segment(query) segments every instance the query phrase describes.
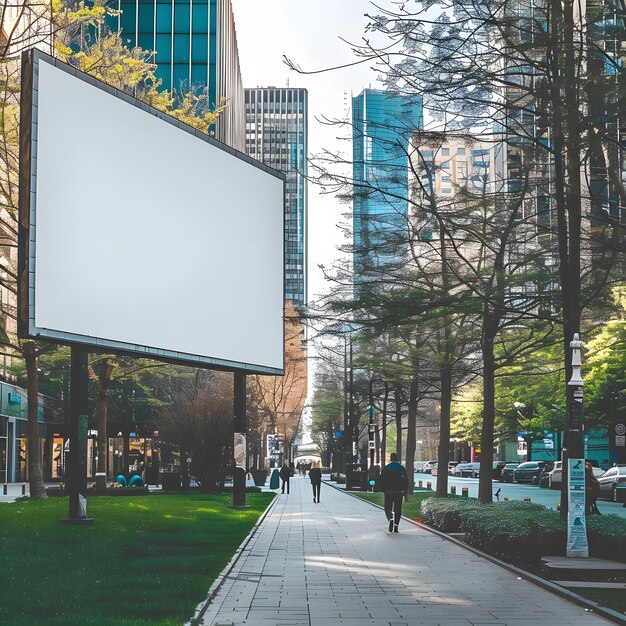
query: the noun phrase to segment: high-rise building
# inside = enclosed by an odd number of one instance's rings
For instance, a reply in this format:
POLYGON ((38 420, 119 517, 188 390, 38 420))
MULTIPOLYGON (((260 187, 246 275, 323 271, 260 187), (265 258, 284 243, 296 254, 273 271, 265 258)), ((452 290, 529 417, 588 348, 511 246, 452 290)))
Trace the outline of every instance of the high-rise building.
POLYGON ((357 96, 352 98, 353 154, 353 263, 355 283, 367 282, 372 275, 391 262, 403 263, 408 249, 406 241, 409 191, 408 187, 409 147, 412 134, 423 126, 423 110, 421 98, 414 96, 410 98, 379 90, 365 89, 357 96))
POLYGON ((306 182, 308 146, 307 129, 308 107, 307 89, 266 87, 268 88, 245 88, 246 121, 245 150, 248 155, 286 174, 285 217, 285 297, 296 305, 307 304, 307 186, 306 182))
POLYGON ((112 29, 121 31, 124 44, 130 47, 137 46, 147 51, 154 51, 154 61, 157 66, 156 76, 162 80, 162 88, 182 92, 192 89, 208 88, 210 108, 218 107, 224 97, 229 103, 219 118, 214 131, 217 139, 242 151, 244 146, 244 97, 240 71, 235 25, 231 0, 112 0, 111 6, 121 12, 109 20, 112 29))

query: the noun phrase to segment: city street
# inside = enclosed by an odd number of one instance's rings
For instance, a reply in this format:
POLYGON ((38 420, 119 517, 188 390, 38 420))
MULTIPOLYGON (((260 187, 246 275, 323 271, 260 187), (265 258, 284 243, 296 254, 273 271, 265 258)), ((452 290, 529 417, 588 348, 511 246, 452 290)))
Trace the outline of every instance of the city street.
MULTIPOLYGON (((526 496, 530 497, 532 502, 542 504, 554 509, 560 500, 560 491, 543 488, 534 485, 526 484, 502 483, 493 481, 493 495, 500 489, 500 501, 506 496, 513 500, 523 500, 526 496)), ((469 496, 476 498, 478 494, 478 478, 462 478, 449 476, 449 486, 455 485, 457 489, 457 494, 461 496, 461 490, 464 486, 469 489, 469 496)), ((621 503, 616 503, 598 499, 598 508, 602 514, 615 514, 626 518, 626 510, 621 503)), ((436 490, 437 477, 422 473, 414 473, 415 485, 421 480, 425 488, 428 481, 432 482, 432 488, 436 490)))

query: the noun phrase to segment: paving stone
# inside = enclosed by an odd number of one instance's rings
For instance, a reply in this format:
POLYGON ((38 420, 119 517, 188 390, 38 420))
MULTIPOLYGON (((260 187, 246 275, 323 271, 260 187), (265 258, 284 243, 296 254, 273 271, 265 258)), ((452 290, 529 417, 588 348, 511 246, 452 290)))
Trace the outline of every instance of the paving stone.
POLYGON ((201 624, 207 626, 407 626, 609 626, 610 622, 518 577, 454 544, 411 524, 402 522, 399 534, 389 534, 383 511, 324 484, 321 504, 309 502, 310 483, 306 478, 293 477, 290 496, 282 495, 251 540, 204 613, 201 624))

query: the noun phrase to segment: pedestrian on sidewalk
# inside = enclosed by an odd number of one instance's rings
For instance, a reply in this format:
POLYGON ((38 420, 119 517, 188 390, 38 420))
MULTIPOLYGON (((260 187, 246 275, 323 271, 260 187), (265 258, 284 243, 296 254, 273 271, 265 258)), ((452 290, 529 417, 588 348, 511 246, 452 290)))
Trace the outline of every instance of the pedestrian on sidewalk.
POLYGON ((389 524, 388 531, 398 533, 398 527, 402 512, 402 506, 403 498, 408 496, 409 481, 406 469, 398 462, 398 454, 393 452, 390 456, 391 462, 384 467, 380 475, 381 484, 381 488, 384 493, 384 509, 389 524))
POLYGON ((597 500, 600 490, 599 482, 593 473, 593 468, 590 462, 585 462, 585 487, 586 509, 586 514, 601 514, 597 506, 597 500))
POLYGON ((285 492, 285 485, 287 488, 287 494, 289 494, 289 482, 291 474, 291 470, 288 463, 285 461, 280 471, 280 477, 282 481, 282 489, 281 493, 284 494, 285 492))
POLYGON ((320 501, 321 477, 322 475, 320 466, 320 462, 314 462, 312 467, 309 471, 309 477, 311 481, 313 492, 313 501, 319 503, 320 501))

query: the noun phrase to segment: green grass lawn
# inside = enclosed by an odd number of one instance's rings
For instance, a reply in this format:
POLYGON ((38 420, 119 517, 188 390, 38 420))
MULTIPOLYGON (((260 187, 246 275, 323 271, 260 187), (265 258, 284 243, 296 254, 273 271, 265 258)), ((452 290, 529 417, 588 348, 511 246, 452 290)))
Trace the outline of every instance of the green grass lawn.
POLYGON ((609 589, 587 588, 572 588, 570 591, 587 598, 603 606, 614 610, 622 614, 626 613, 626 594, 623 589, 609 589))
POLYGON ((96 520, 93 527, 65 526, 58 521, 67 516, 67 498, 60 498, 0 505, 0 623, 13 626, 41 624, 65 626, 79 624, 126 625, 154 624, 179 626, 192 617, 195 608, 202 601, 211 585, 272 499, 273 494, 247 494, 248 511, 231 510, 232 495, 163 494, 140 497, 93 497, 88 499, 89 515, 96 520))
MULTIPOLYGON (((403 516, 413 520, 417 518, 421 517, 421 502, 425 499, 435 497, 435 492, 431 490, 421 490, 416 487, 414 492, 410 497, 409 501, 403 503, 402 512, 403 516)), ((384 504, 384 493, 373 493, 351 492, 354 495, 371 502, 383 506, 384 504)))

